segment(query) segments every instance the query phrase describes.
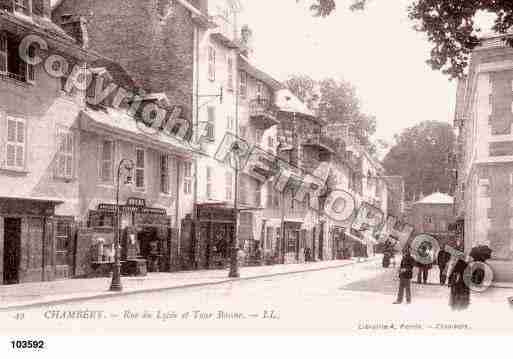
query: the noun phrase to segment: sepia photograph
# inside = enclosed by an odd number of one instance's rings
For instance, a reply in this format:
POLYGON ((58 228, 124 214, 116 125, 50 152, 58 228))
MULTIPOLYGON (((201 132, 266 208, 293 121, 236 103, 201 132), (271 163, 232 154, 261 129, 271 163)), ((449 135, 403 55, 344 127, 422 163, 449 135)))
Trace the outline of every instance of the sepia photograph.
POLYGON ((9 353, 43 351, 49 346, 49 335, 77 336, 274 335, 432 336, 511 335, 513 324, 513 5, 507 0, 0 0, 0 330, 9 353))

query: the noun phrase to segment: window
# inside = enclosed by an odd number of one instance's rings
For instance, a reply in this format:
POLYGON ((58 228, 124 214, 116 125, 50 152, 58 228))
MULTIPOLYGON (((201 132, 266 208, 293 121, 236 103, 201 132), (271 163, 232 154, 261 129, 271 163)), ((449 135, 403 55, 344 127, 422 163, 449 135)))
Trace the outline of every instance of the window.
POLYGON ((16 11, 24 14, 29 15, 30 13, 30 0, 14 0, 15 8, 16 11))
POLYGON ((257 144, 260 144, 262 140, 263 136, 263 131, 259 129, 256 129, 255 132, 255 140, 257 144))
POLYGON ((228 91, 232 92, 234 87, 233 84, 233 59, 232 57, 228 57, 227 64, 227 69, 228 73, 227 80, 227 87, 228 91))
POLYGON ((260 81, 257 82, 256 92, 256 96, 258 100, 262 99, 263 95, 263 83, 260 81))
POLYGON ((74 174, 74 139, 73 134, 70 130, 66 129, 58 129, 57 134, 58 141, 57 164, 57 177, 62 178, 71 179, 74 174))
POLYGON ((187 194, 191 194, 192 192, 192 163, 188 162, 184 162, 184 193, 187 194))
POLYGON ((274 203, 273 202, 273 186, 271 182, 268 182, 267 185, 266 207, 268 208, 272 208, 274 203))
POLYGON ((228 171, 227 171, 225 175, 225 187, 226 199, 227 201, 231 201, 233 198, 233 176, 232 172, 228 171))
POLYGON ((56 242, 56 265, 67 265, 68 263, 67 259, 70 241, 71 229, 71 223, 67 221, 57 221, 56 226, 55 238, 56 242))
POLYGON ((241 177, 240 181, 239 194, 240 203, 243 204, 247 205, 248 203, 248 193, 247 182, 246 178, 242 177, 241 177))
POLYGON ((216 108, 212 106, 208 106, 208 121, 206 131, 206 138, 212 141, 215 140, 215 126, 216 108))
POLYGON ((274 148, 274 140, 272 136, 269 136, 268 139, 268 148, 271 150, 275 149, 274 148))
MULTIPOLYGON (((33 83, 35 80, 35 66, 31 64, 25 63, 26 67, 26 78, 27 82, 33 83)), ((29 58, 32 59, 35 57, 35 50, 34 46, 29 46, 27 50, 29 58)))
POLYGON ((4 34, 0 33, 0 74, 6 74, 8 70, 8 45, 7 38, 4 34))
POLYGON ((216 52, 214 48, 215 47, 209 46, 208 49, 208 77, 210 81, 215 81, 216 71, 216 67, 215 69, 216 63, 216 52))
POLYGON ((206 172, 206 197, 209 199, 213 198, 212 197, 212 184, 213 186, 212 179, 213 175, 212 174, 213 170, 212 167, 208 166, 207 165, 206 172))
POLYGON ((235 118, 232 116, 228 116, 227 119, 227 128, 228 130, 232 130, 232 132, 235 128, 235 118))
POLYGON ((266 238, 265 242, 264 249, 268 249, 268 250, 272 249, 272 244, 273 228, 271 227, 267 227, 266 232, 266 238))
POLYGON ((256 207, 260 207, 262 204, 261 193, 262 195, 262 188, 261 184, 257 184, 256 190, 255 193, 254 204, 256 207))
POLYGON ((432 224, 433 222, 433 218, 431 216, 427 216, 424 218, 424 222, 427 224, 432 224))
POLYGON ((135 173, 135 184, 136 188, 140 190, 144 190, 145 188, 145 150, 141 148, 137 148, 136 150, 135 173))
POLYGON ((95 99, 96 95, 96 84, 98 80, 98 75, 96 74, 91 74, 91 80, 89 85, 87 88, 86 93, 86 97, 89 99, 95 99))
POLYGON ((239 131, 239 137, 243 139, 246 139, 247 133, 247 127, 245 126, 240 126, 239 131))
POLYGON ((99 176, 101 181, 106 183, 113 182, 114 163, 115 151, 114 153, 115 148, 114 141, 108 139, 104 139, 100 144, 100 164, 99 168, 100 170, 99 176))
POLYGON ((166 154, 160 154, 160 189, 161 193, 166 194, 170 194, 170 175, 169 156, 166 154))
POLYGON ((240 71, 240 95, 243 99, 244 98, 247 96, 247 73, 243 71, 240 71))
POLYGON ((6 167, 9 169, 19 170, 23 170, 25 166, 25 148, 26 144, 25 137, 25 122, 23 119, 7 118, 7 132, 6 155, 6 167))

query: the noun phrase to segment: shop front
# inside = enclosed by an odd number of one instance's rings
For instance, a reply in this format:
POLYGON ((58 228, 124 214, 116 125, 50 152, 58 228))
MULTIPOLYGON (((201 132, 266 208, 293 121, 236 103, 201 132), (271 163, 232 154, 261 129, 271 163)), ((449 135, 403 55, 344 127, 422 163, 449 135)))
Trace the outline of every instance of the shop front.
POLYGON ((73 276, 75 259, 74 254, 74 217, 67 217, 55 216, 55 206, 63 202, 59 199, 43 198, 0 198, 0 268, 2 284, 8 285, 28 282, 47 281, 67 278, 73 276))
MULTIPOLYGON (((147 207, 145 199, 135 198, 129 198, 125 205, 119 205, 120 225, 121 261, 129 264, 143 262, 148 272, 166 272, 174 270, 178 257, 177 231, 172 226, 172 217, 167 215, 166 209, 147 207)), ((93 233, 91 243, 91 269, 94 273, 100 267, 110 267, 114 261, 114 239, 116 208, 114 204, 100 203, 95 210, 89 210, 88 227, 93 233)))

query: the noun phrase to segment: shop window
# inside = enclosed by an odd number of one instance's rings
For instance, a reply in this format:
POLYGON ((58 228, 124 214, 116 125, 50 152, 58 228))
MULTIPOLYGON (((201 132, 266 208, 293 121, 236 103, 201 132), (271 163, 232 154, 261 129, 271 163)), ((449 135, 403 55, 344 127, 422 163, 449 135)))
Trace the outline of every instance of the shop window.
POLYGON ((216 52, 214 47, 209 45, 208 50, 208 77, 210 81, 215 81, 216 75, 216 52))
POLYGON ((24 119, 10 118, 7 118, 7 131, 6 154, 6 168, 14 170, 25 170, 26 134, 26 124, 24 119))
POLYGON ((107 183, 112 183, 113 181, 115 146, 114 141, 106 139, 101 142, 99 151, 101 156, 99 156, 100 160, 99 170, 100 170, 99 176, 102 182, 107 183))
POLYGON ((247 94, 247 73, 243 71, 240 71, 240 90, 239 90, 241 99, 242 98, 246 98, 247 94))
POLYGON ((232 172, 228 171, 227 171, 225 175, 225 187, 226 199, 227 201, 231 201, 233 198, 233 176, 232 172))
POLYGON ((265 249, 271 250, 272 248, 272 244, 273 228, 271 227, 267 227, 266 232, 266 239, 265 243, 264 248, 265 249))
POLYGON ((192 163, 188 162, 184 162, 184 193, 187 194, 191 194, 192 192, 192 163))
POLYGON ((57 167, 56 176, 59 178, 69 179, 73 178, 74 172, 74 137, 72 131, 67 129, 59 128, 57 131, 57 142, 58 146, 57 157, 57 167))
POLYGON ((213 175, 212 173, 213 171, 212 167, 208 166, 207 165, 206 172, 206 196, 209 200, 210 199, 212 198, 212 194, 213 178, 212 179, 213 175))
POLYGON ((160 189, 161 193, 166 194, 170 194, 170 175, 169 156, 166 154, 161 154, 160 157, 160 189))
POLYGON ((137 148, 136 150, 135 173, 135 185, 138 190, 144 190, 145 188, 145 150, 141 148, 137 148))
POLYGON ((227 69, 228 73, 227 80, 227 87, 228 91, 232 92, 234 88, 233 83, 233 59, 232 57, 228 57, 227 64, 227 69))
POLYGON ((56 265, 68 265, 67 261, 68 253, 70 245, 71 229, 71 223, 68 221, 57 221, 56 226, 55 238, 56 242, 56 265))
POLYGON ((287 252, 296 252, 298 236, 299 236, 299 232, 297 231, 291 231, 289 234, 287 244, 287 252))

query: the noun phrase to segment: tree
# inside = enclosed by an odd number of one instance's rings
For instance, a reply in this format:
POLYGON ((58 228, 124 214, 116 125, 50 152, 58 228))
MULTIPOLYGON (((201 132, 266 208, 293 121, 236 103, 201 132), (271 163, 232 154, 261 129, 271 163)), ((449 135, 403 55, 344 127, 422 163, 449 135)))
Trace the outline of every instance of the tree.
POLYGON ((450 158, 455 146, 455 136, 450 124, 433 121, 426 121, 405 130, 399 135, 395 135, 395 144, 385 157, 383 163, 388 175, 400 175, 405 179, 406 199, 411 200, 420 193, 428 194, 438 190, 447 193, 452 193, 452 176, 454 167, 450 158))
MULTIPOLYGON (((439 70, 453 78, 460 77, 464 75, 470 59, 470 53, 480 43, 479 38, 480 30, 475 22, 476 15, 482 12, 495 14, 496 18, 492 30, 500 34, 506 34, 513 25, 513 1, 509 0, 416 0, 408 8, 408 16, 414 23, 414 29, 427 35, 429 41, 434 44, 427 62, 434 70, 439 70)), ((311 8, 315 16, 325 17, 330 15, 336 8, 335 0, 312 0, 311 8)), ((353 0, 349 2, 351 10, 362 10, 370 0, 353 0)), ((513 39, 507 37, 506 42, 513 47, 513 39)))
POLYGON ((316 81, 306 75, 293 75, 285 83, 291 91, 306 104, 308 108, 316 111, 320 114, 330 123, 339 123, 348 125, 348 129, 356 136, 360 143, 372 154, 376 153, 376 148, 369 138, 376 132, 376 121, 374 117, 363 113, 360 108, 359 100, 356 95, 355 89, 350 83, 329 78, 321 81, 316 81))

